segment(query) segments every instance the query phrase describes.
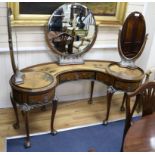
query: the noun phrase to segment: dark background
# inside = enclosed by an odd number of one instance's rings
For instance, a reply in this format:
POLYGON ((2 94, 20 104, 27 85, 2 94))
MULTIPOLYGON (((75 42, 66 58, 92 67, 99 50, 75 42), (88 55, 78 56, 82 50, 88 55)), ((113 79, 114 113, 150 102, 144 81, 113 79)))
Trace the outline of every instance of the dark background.
POLYGON ((60 6, 65 3, 63 2, 52 2, 54 3, 50 2, 45 2, 47 3, 43 2, 22 2, 18 3, 20 4, 20 14, 52 14, 54 11, 55 10, 60 6))
MULTIPOLYGON (((22 14, 42 14, 47 15, 51 14, 60 6, 68 2, 20 2, 19 5, 20 5, 19 9, 19 13, 22 14)), ((96 2, 82 2, 81 4, 85 5, 86 6, 92 11, 94 15, 98 15, 114 16, 116 12, 117 3, 115 2, 96 2)))

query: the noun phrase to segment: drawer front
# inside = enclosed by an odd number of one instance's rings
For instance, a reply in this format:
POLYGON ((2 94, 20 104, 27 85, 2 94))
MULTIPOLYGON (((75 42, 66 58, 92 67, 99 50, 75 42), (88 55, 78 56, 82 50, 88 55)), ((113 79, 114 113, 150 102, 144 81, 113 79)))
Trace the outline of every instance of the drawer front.
POLYGON ((59 80, 60 83, 63 83, 68 81, 77 80, 78 78, 78 76, 76 72, 71 72, 69 73, 65 73, 60 75, 59 80))
POLYGON ((60 83, 62 83, 75 80, 86 79, 95 79, 95 72, 85 71, 77 71, 75 72, 65 73, 60 75, 59 80, 60 83))
POLYGON ((138 88, 140 84, 140 82, 131 83, 129 82, 115 81, 114 88, 125 91, 131 92, 138 88))
POLYGON ((110 76, 110 75, 103 73, 96 73, 96 80, 97 80, 106 84, 107 85, 113 85, 114 80, 113 77, 110 76))
POLYGON ((78 72, 78 75, 79 79, 95 79, 95 72, 86 71, 84 72, 78 72))
POLYGON ((38 95, 32 95, 34 96, 29 95, 28 98, 28 102, 29 104, 40 103, 46 103, 53 100, 55 94, 54 91, 52 91, 38 95))
POLYGON ((15 90, 12 91, 14 100, 20 104, 22 104, 26 103, 30 105, 33 104, 46 103, 50 101, 52 101, 52 98, 53 100, 55 94, 55 90, 49 90, 51 91, 36 94, 24 93, 24 92, 22 93, 15 90))

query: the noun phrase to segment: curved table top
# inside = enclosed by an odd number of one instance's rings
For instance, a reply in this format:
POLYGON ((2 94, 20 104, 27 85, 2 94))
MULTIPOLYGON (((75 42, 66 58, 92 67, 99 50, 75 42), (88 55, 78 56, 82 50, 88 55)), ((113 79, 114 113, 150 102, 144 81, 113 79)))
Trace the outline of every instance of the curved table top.
POLYGON ((144 73, 143 73, 142 69, 138 68, 130 69, 132 68, 122 67, 117 63, 112 63, 114 64, 110 64, 107 69, 108 73, 109 73, 117 77, 123 78, 122 77, 125 79, 132 80, 139 77, 143 76, 144 73))
MULTIPOLYGON (((10 83, 12 86, 21 88, 30 89, 35 89, 43 87, 43 85, 49 85, 47 84, 51 83, 51 85, 55 86, 57 82, 57 76, 62 74, 65 73, 76 71, 91 71, 100 72, 104 73, 109 74, 107 71, 107 67, 113 62, 109 61, 99 61, 91 60, 89 61, 85 61, 85 63, 84 64, 74 65, 66 65, 62 66, 56 63, 48 63, 40 64, 33 66, 31 66, 21 70, 22 72, 26 73, 26 78, 24 79, 24 83, 19 85, 15 84, 11 79, 10 83), (41 78, 42 76, 41 74, 45 74, 46 73, 52 76, 48 79, 52 79, 53 77, 53 83, 51 82, 52 80, 48 81, 42 80, 45 78, 41 78), (33 79, 37 79, 37 82, 32 82, 36 80, 33 79), (37 74, 35 75, 36 72, 39 73, 37 76, 37 74), (39 80, 40 82, 42 84, 39 84, 39 80), (32 71, 33 72, 35 73, 33 75, 32 71), (31 73, 27 73, 27 72, 31 72, 31 73)), ((135 70, 126 68, 123 69, 125 75, 126 73, 127 75, 128 76, 116 77, 123 80, 132 81, 139 81, 143 78, 144 74, 138 74, 142 71, 139 67, 135 70), (136 75, 135 72, 139 72, 136 75)))
POLYGON ((43 72, 36 72, 32 71, 34 72, 25 72, 24 75, 24 83, 17 85, 22 88, 33 89, 43 88, 49 86, 54 81, 52 76, 50 74, 43 72))
POLYGON ((142 152, 155 151, 155 113, 152 114, 147 116, 146 116, 139 120, 133 123, 133 124, 129 129, 125 138, 124 144, 123 151, 128 152, 142 152))

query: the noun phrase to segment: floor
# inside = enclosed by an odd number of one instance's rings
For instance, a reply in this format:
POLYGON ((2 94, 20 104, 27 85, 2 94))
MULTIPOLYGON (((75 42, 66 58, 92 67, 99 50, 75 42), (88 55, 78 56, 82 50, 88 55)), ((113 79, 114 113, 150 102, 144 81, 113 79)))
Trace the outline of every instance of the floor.
MULTIPOLYGON (((94 98, 93 103, 94 104, 88 104, 88 100, 80 100, 76 101, 59 103, 56 115, 55 122, 55 129, 62 129, 72 127, 89 124, 102 122, 104 120, 106 112, 106 97, 97 97, 99 98, 94 98)), ((20 115, 20 129, 15 130, 12 126, 15 120, 14 113, 12 108, 7 108, 9 109, 0 109, 0 151, 4 151, 5 145, 5 141, 6 137, 20 135, 24 134, 24 127, 21 114, 20 115)), ((47 107, 46 111, 42 111, 39 109, 31 111, 29 115, 30 127, 30 132, 32 133, 41 132, 45 132, 50 130, 50 126, 51 108, 47 107)), ((120 119, 125 117, 125 113, 120 111, 120 107, 122 100, 122 94, 118 94, 113 96, 112 102, 111 111, 109 120, 115 120, 120 119)))

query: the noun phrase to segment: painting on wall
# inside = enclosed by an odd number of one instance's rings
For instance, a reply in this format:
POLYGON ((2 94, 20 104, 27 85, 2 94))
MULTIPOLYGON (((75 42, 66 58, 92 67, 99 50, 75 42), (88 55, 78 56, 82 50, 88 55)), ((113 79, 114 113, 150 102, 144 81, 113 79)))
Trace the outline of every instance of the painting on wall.
POLYGON ((116 15, 117 7, 117 2, 97 2, 99 3, 93 2, 86 2, 82 4, 86 5, 91 11, 92 9, 93 14, 97 16, 114 16, 116 15))
MULTIPOLYGON (((16 26, 16 25, 19 26, 42 26, 46 24, 50 15, 51 15, 53 11, 63 4, 65 3, 63 2, 11 2, 13 3, 8 3, 8 7, 11 7, 13 12, 13 19, 12 23, 16 26)), ((82 4, 87 6, 93 13, 97 22, 98 25, 109 24, 122 24, 126 10, 127 3, 123 2, 83 2, 82 4)))

